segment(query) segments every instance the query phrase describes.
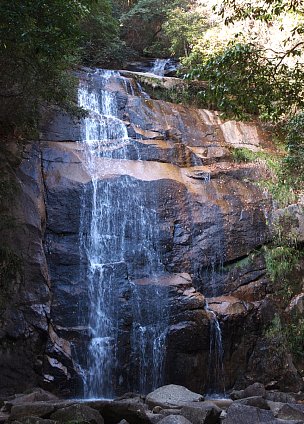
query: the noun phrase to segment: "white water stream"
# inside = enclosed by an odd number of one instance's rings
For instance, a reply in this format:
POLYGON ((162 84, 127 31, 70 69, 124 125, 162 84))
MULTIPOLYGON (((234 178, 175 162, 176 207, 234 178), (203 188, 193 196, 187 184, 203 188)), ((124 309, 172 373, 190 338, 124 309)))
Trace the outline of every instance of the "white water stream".
POLYGON ((166 294, 157 283, 157 275, 163 271, 157 246, 157 193, 144 189, 141 182, 127 176, 127 147, 131 142, 125 125, 119 117, 116 93, 106 88, 111 80, 126 87, 126 80, 115 71, 96 71, 94 78, 98 80, 97 89, 89 79, 81 82, 79 90, 79 105, 88 111, 88 115, 83 121, 81 145, 84 150, 86 171, 90 174, 92 184, 86 186, 82 206, 80 237, 81 254, 84 260, 83 278, 87 281, 89 310, 84 321, 89 328, 89 340, 85 357, 85 363, 81 365, 84 383, 84 397, 89 398, 110 398, 115 396, 117 388, 123 377, 117 374, 119 348, 119 298, 120 282, 116 275, 118 269, 125 267, 132 297, 132 328, 130 334, 129 373, 138 376, 133 378, 130 390, 145 393, 161 385, 165 350, 165 344, 168 316, 166 294), (100 158, 104 157, 111 158, 114 154, 120 161, 119 177, 109 177, 112 164, 110 159, 107 166, 100 158), (148 279, 148 285, 139 286, 132 281, 138 278, 148 279))

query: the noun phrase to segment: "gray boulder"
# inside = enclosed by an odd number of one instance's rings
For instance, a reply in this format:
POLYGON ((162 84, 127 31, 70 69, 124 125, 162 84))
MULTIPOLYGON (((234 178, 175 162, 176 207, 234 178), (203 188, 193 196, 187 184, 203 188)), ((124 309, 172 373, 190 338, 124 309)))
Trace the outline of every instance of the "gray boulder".
POLYGON ((60 409, 53 413, 50 417, 51 419, 56 421, 63 422, 75 421, 79 424, 83 423, 98 424, 104 424, 104 420, 98 411, 94 409, 84 405, 79 404, 75 404, 70 406, 60 409))
POLYGON ((34 402, 32 403, 28 403, 17 405, 12 406, 10 418, 11 421, 15 420, 20 421, 20 419, 24 418, 25 417, 31 417, 33 416, 42 418, 47 417, 55 410, 55 407, 51 404, 44 402, 34 402))
POLYGON ((244 390, 233 390, 230 394, 230 398, 235 401, 236 400, 243 399, 245 397, 244 392, 244 390))
POLYGON ((159 388, 148 394, 146 398, 146 403, 151 409, 156 406, 160 406, 164 408, 177 408, 186 404, 190 402, 199 402, 204 400, 203 396, 197 393, 195 393, 182 386, 171 384, 159 388))
POLYGON ((240 403, 234 403, 227 409, 227 415, 222 424, 256 424, 273 423, 277 422, 272 412, 261 409, 255 407, 244 405, 240 403))
POLYGON ((283 406, 281 407, 276 415, 278 418, 288 420, 300 420, 304 423, 304 405, 288 404, 283 404, 283 406))
POLYGON ((57 421, 51 420, 33 416, 28 416, 30 417, 25 417, 18 420, 21 424, 56 424, 59 422, 57 421))
POLYGON ((275 391, 266 391, 266 395, 265 398, 270 401, 276 402, 289 403, 295 402, 295 398, 293 394, 283 392, 275 391))
POLYGON ((201 402, 203 403, 191 404, 187 405, 182 408, 181 413, 186 418, 193 424, 216 424, 219 422, 219 418, 221 414, 222 410, 215 405, 211 402, 201 402))
POLYGON ((191 421, 190 421, 183 416, 179 415, 169 415, 159 421, 159 424, 192 424, 191 421))
POLYGON ((269 410, 270 408, 270 407, 265 399, 261 396, 252 396, 254 397, 243 398, 245 399, 236 400, 235 403, 238 403, 244 405, 255 407, 260 409, 269 410))
POLYGON ((264 385, 260 383, 255 383, 249 386, 244 389, 244 397, 247 398, 256 396, 265 397, 266 393, 266 390, 264 385))

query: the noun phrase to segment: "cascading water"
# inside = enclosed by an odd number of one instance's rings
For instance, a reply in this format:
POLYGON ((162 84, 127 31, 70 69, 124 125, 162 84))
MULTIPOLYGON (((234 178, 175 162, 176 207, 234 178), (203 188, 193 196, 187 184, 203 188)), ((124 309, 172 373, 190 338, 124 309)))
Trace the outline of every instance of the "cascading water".
POLYGON ((170 61, 170 59, 156 59, 151 70, 151 74, 152 73, 159 76, 164 76, 166 66, 170 61))
POLYGON ((84 260, 83 278, 87 281, 89 311, 84 320, 90 331, 89 340, 82 365, 84 385, 84 396, 87 398, 114 397, 122 377, 117 374, 119 350, 119 294, 120 286, 115 275, 117 269, 126 269, 132 298, 132 327, 130 344, 129 373, 137 376, 129 388, 144 393, 160 385, 161 381, 168 314, 166 292, 157 283, 157 277, 163 270, 157 246, 157 193, 148 190, 144 191, 137 180, 128 176, 126 171, 127 147, 133 141, 128 138, 127 128, 119 116, 116 94, 107 89, 108 82, 115 79, 130 92, 129 83, 115 71, 96 71, 94 78, 98 80, 97 89, 90 79, 81 82, 79 90, 79 105, 88 111, 88 116, 83 120, 81 144, 84 150, 86 168, 92 182, 91 186, 85 189, 82 207, 80 238, 81 253, 84 260), (119 166, 120 176, 114 179, 110 172, 113 166, 111 159, 115 157, 115 166, 119 166), (137 279, 144 279, 146 284, 136 284, 137 279))
POLYGON ((207 301, 205 308, 209 315, 210 329, 209 359, 208 370, 208 383, 209 391, 212 395, 217 394, 221 395, 225 393, 225 383, 224 372, 223 359, 224 353, 222 339, 222 334, 220 324, 218 319, 215 313, 209 309, 207 301))

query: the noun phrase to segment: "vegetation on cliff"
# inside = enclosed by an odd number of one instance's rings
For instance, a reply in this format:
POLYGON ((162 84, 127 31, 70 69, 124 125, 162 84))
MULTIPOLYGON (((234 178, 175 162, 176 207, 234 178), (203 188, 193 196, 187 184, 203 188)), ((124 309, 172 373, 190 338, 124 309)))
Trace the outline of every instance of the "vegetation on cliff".
POLYGON ((75 82, 69 72, 84 56, 85 60, 92 55, 98 43, 99 50, 103 48, 115 38, 117 33, 117 25, 112 15, 110 4, 107 0, 50 1, 30 0, 18 0, 13 2, 6 0, 0 2, 0 65, 1 69, 0 84, 0 128, 4 133, 19 130, 29 133, 31 129, 35 128, 38 115, 38 108, 44 102, 50 102, 70 110, 75 110, 75 97, 72 93, 75 87, 75 82))

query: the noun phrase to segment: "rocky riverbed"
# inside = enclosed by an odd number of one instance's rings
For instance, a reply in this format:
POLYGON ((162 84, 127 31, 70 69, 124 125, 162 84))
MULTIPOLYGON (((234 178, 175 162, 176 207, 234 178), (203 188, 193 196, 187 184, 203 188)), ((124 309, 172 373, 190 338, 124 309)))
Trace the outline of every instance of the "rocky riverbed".
POLYGON ((255 383, 243 390, 232 392, 228 398, 204 400, 202 395, 192 392, 183 386, 169 385, 161 387, 144 397, 133 393, 128 393, 118 399, 110 400, 61 400, 52 394, 41 389, 35 389, 25 394, 16 395, 2 401, 2 406, 0 414, 0 423, 15 424, 55 424, 59 423, 96 424, 250 424, 261 424, 265 423, 278 424, 299 424, 304 422, 304 394, 283 393, 278 391, 269 391, 260 383, 255 383))

